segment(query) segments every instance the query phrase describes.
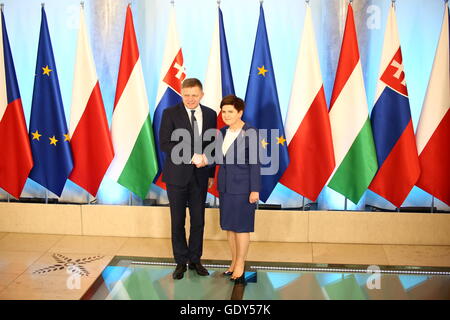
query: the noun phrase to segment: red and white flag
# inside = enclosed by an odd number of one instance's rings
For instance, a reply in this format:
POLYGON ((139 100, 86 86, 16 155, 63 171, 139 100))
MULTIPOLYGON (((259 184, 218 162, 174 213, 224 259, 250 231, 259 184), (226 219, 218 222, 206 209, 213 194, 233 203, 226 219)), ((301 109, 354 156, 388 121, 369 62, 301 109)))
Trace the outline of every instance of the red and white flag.
MULTIPOLYGON (((202 103, 216 111, 217 115, 217 128, 221 129, 225 124, 222 118, 220 107, 221 102, 223 97, 235 93, 226 38, 223 17, 220 7, 218 10, 218 16, 213 33, 213 35, 208 64, 204 85, 204 91, 205 93, 202 99, 202 103)), ((219 164, 216 167, 214 184, 207 191, 218 198, 219 194, 217 188, 217 177, 219 168, 219 164)))
POLYGON ((77 51, 75 66, 73 86, 72 103, 70 119, 70 141, 73 153, 74 167, 69 177, 69 179, 90 193, 91 195, 96 196, 102 180, 114 156, 114 152, 107 120, 91 49, 89 43, 86 27, 83 7, 80 10, 80 24, 78 36, 77 51))
POLYGON ((416 141, 418 150, 421 173, 418 181, 416 185, 450 206, 450 95, 449 28, 448 5, 446 3, 442 27, 426 95, 418 125, 416 136, 416 141))
POLYGON ((332 136, 328 111, 326 103, 312 20, 310 6, 307 4, 302 40, 299 51, 288 111, 286 116, 285 131, 288 144, 290 163, 280 181, 284 185, 311 200, 315 201, 332 173, 335 165, 332 136))

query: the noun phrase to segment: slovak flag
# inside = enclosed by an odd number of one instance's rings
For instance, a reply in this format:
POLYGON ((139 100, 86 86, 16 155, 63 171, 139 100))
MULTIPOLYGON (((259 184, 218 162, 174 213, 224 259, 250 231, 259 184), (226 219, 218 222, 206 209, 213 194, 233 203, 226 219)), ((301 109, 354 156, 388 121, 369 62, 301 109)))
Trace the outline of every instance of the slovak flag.
MULTIPOLYGON (((202 100, 202 104, 215 110, 218 116, 217 121, 217 128, 220 129, 225 125, 221 116, 220 103, 223 97, 235 93, 228 51, 222 12, 219 6, 218 18, 214 30, 208 65, 204 86, 204 96, 202 100)), ((216 166, 215 182, 207 191, 217 197, 219 196, 217 189, 217 173, 220 167, 216 166)))
POLYGON ((170 18, 168 32, 163 59, 160 79, 157 96, 157 105, 154 112, 153 122, 153 126, 159 171, 155 179, 155 184, 164 189, 166 189, 165 184, 162 180, 161 170, 162 170, 164 164, 165 154, 160 150, 159 143, 159 133, 163 112, 167 108, 182 102, 181 93, 181 86, 182 82, 186 77, 182 51, 178 38, 175 16, 175 8, 172 6, 170 14, 170 18))
POLYGON ((394 8, 391 6, 387 23, 380 67, 380 71, 375 100, 375 104, 372 112, 371 119, 379 169, 369 188, 392 203, 395 207, 400 207, 417 181, 420 173, 419 163, 411 115, 405 76, 394 8))
POLYGON ((449 21, 448 4, 446 3, 441 33, 436 52, 426 95, 418 125, 416 135, 416 139, 421 169, 421 174, 416 185, 445 203, 450 206, 450 70, 449 47, 449 21))

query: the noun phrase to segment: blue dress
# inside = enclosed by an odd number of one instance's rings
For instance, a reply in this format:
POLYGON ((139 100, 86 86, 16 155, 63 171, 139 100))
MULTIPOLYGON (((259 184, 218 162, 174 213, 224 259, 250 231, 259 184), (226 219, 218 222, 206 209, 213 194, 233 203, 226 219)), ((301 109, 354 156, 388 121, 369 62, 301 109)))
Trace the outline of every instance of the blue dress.
MULTIPOLYGON (((258 150, 259 142, 257 138, 256 129, 245 124, 238 136, 229 147, 225 155, 222 154, 222 147, 223 139, 217 139, 217 155, 222 161, 219 168, 218 179, 218 188, 220 200, 220 225, 223 230, 232 231, 239 233, 244 232, 254 232, 254 226, 256 203, 253 204, 249 202, 250 192, 259 192, 260 188, 260 166, 258 158, 258 150)), ((224 127, 221 131, 223 137, 225 137, 228 127, 224 127)))

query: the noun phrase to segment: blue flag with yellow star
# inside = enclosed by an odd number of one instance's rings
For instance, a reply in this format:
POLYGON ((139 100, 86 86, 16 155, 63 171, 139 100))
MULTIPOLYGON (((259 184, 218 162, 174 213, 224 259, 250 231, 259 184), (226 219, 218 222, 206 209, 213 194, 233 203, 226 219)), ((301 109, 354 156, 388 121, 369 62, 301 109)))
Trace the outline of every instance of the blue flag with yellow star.
POLYGON ((44 8, 42 8, 42 16, 39 41, 34 85, 29 130, 30 139, 33 157, 34 165, 29 177, 55 194, 60 197, 67 179, 73 168, 73 163, 69 135, 60 90, 55 62, 44 8))
POLYGON ((246 94, 245 100, 246 104, 244 111, 243 120, 260 130, 259 137, 261 150, 265 156, 261 157, 261 181, 260 200, 266 202, 281 177, 289 164, 289 158, 285 134, 280 109, 273 66, 271 58, 270 50, 266 28, 263 7, 261 3, 260 8, 260 14, 252 60, 246 94))

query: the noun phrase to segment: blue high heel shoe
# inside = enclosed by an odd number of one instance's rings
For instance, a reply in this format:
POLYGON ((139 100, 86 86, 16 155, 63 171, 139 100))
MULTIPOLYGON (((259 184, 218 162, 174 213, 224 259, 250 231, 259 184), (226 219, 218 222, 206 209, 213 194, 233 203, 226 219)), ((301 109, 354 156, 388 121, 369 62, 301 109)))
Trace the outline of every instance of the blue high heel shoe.
POLYGON ((247 284, 245 276, 245 270, 242 275, 240 277, 236 278, 231 278, 235 283, 236 284, 241 284, 245 285, 247 284))

